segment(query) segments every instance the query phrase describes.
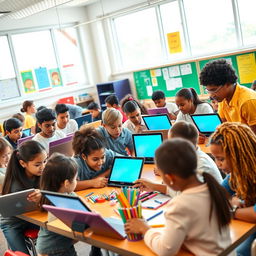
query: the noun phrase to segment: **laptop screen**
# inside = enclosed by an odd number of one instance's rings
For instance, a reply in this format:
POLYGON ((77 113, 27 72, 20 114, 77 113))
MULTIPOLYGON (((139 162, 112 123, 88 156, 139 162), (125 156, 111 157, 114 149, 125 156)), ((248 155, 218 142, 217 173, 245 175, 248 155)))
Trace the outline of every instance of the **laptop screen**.
POLYGON ((144 159, 142 158, 119 157, 118 157, 115 157, 111 172, 108 183, 119 183, 123 185, 129 185, 139 178, 140 178, 141 173, 143 165, 144 159))
POLYGON ((28 129, 23 129, 22 133, 23 132, 26 136, 31 136, 31 128, 26 128, 28 129))
POLYGON ((191 115, 191 117, 196 126, 201 133, 205 134, 213 133, 216 129, 217 126, 221 124, 221 120, 218 114, 203 114, 199 115, 191 115))
POLYGON ((84 115, 75 119, 76 123, 77 121, 78 127, 79 128, 83 125, 89 123, 93 122, 92 121, 92 115, 90 114, 86 114, 88 115, 84 115))
POLYGON ((86 211, 87 212, 91 210, 83 203, 79 197, 71 196, 63 194, 54 193, 54 192, 41 191, 42 193, 54 206, 62 208, 66 208, 76 210, 86 211))
POLYGON ((141 157, 154 158, 155 151, 161 144, 163 140, 162 135, 161 133, 156 133, 154 134, 133 134, 133 142, 135 151, 135 155, 138 157, 141 157))
POLYGON ((172 126, 170 121, 168 115, 164 114, 160 115, 144 116, 142 116, 142 117, 149 131, 150 130, 157 130, 170 129, 171 127, 172 126))

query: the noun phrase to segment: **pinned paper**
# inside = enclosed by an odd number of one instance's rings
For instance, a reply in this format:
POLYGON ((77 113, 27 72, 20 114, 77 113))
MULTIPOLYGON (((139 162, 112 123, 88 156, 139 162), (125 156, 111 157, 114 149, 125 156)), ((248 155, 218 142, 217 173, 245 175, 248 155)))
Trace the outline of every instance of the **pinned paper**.
POLYGON ((27 70, 29 71, 22 71, 21 74, 23 84, 25 93, 29 93, 37 91, 36 90, 34 80, 32 72, 32 70, 27 70))
POLYGON ((169 79, 169 75, 168 68, 163 68, 162 71, 163 72, 163 76, 164 80, 165 80, 169 79))
POLYGON ((153 86, 157 86, 158 84, 157 80, 154 76, 154 78, 152 78, 152 84, 153 86))
POLYGON ((161 73, 161 69, 159 68, 160 69, 155 69, 155 73, 156 77, 158 77, 162 75, 161 73))
POLYGON ((247 54, 241 55, 236 57, 237 59, 239 75, 240 79, 240 83, 244 84, 247 83, 251 83, 255 80, 256 76, 256 66, 254 53, 249 53, 251 54, 247 54))
POLYGON ((183 86, 182 81, 182 79, 180 78, 171 78, 167 80, 166 81, 166 89, 169 90, 175 90, 177 88, 181 88, 183 86))
POLYGON ((181 75, 185 75, 192 74, 191 64, 182 64, 184 65, 180 65, 181 75))
POLYGON ((172 77, 180 76, 180 71, 179 66, 171 66, 173 67, 169 67, 169 76, 172 77))
POLYGON ((147 95, 150 96, 152 96, 153 92, 152 86, 146 86, 147 91, 147 95))
POLYGON ((155 70, 150 70, 150 76, 152 77, 156 77, 156 73, 155 70))
POLYGON ((180 32, 175 32, 171 33, 167 33, 167 38, 169 51, 171 54, 176 53, 182 52, 182 49, 180 36, 180 32))

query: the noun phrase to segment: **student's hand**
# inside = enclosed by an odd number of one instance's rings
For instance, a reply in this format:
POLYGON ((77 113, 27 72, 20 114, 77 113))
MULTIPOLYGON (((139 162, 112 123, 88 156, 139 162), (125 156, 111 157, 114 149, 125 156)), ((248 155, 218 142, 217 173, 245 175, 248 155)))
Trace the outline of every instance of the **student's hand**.
POLYGON ((97 188, 101 188, 106 186, 108 179, 104 177, 98 177, 92 180, 93 182, 93 187, 97 188))
POLYGON ((176 120, 177 118, 177 116, 176 115, 172 113, 168 113, 170 119, 172 120, 176 120))
POLYGON ((135 128, 135 133, 141 133, 143 129, 143 125, 139 124, 140 125, 136 125, 135 128))
POLYGON ((140 179, 139 179, 134 182, 136 184, 132 187, 138 188, 142 191, 154 191, 154 187, 155 183, 152 183, 150 180, 146 179, 142 179, 144 178, 140 179))
POLYGON ((27 200, 30 201, 37 203, 39 203, 40 199, 41 201, 41 196, 42 196, 40 191, 39 189, 35 189, 35 191, 28 195, 27 200))
POLYGON ((246 205, 244 205, 244 201, 239 198, 235 196, 233 196, 231 200, 231 205, 234 206, 239 206, 237 207, 242 208, 246 205))
POLYGON ((150 229, 150 227, 144 219, 134 218, 132 219, 128 219, 124 226, 125 231, 127 234, 134 233, 139 233, 144 235, 146 232, 146 231, 150 229))
POLYGON ((199 132, 198 143, 199 144, 205 144, 206 138, 206 136, 200 133, 199 132))
POLYGON ((160 176, 160 174, 157 168, 154 168, 153 170, 155 175, 158 176, 160 176))

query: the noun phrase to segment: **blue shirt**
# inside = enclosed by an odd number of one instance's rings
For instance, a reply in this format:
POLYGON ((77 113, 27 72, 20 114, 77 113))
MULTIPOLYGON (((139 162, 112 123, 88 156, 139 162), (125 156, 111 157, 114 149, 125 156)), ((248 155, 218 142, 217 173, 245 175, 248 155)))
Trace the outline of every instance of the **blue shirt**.
POLYGON ((127 148, 132 151, 133 151, 132 133, 126 128, 123 128, 121 133, 119 137, 115 139, 111 137, 111 136, 103 126, 101 126, 97 128, 97 129, 105 139, 107 148, 112 150, 122 155, 128 156, 126 149, 127 148))
POLYGON ((105 161, 103 165, 102 166, 101 170, 97 171, 93 170, 89 167, 84 159, 80 156, 78 156, 74 158, 78 165, 78 176, 79 180, 89 180, 94 178, 111 168, 113 161, 115 155, 113 151, 106 149, 105 150, 105 161))
MULTIPOLYGON (((13 140, 10 139, 8 135, 7 134, 4 138, 10 143, 14 150, 17 149, 18 145, 18 143, 13 141, 13 140)), ((24 133, 22 133, 21 139, 22 138, 29 137, 24 133)))
POLYGON ((64 104, 69 108, 69 111, 70 119, 74 119, 78 117, 81 117, 82 116, 83 108, 77 105, 68 104, 64 104))

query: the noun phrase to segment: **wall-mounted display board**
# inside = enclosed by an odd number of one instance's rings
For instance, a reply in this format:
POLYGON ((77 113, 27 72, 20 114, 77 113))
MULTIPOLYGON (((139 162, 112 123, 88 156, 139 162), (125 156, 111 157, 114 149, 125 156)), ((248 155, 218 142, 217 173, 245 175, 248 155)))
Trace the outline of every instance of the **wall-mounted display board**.
POLYGON ((153 69, 141 71, 134 72, 134 79, 139 100, 140 99, 150 99, 153 91, 160 90, 164 91, 166 97, 171 97, 175 96, 176 92, 183 88, 187 88, 192 87, 196 90, 198 94, 201 94, 200 89, 198 78, 198 75, 195 62, 191 62, 187 63, 169 66, 161 67, 153 69))

